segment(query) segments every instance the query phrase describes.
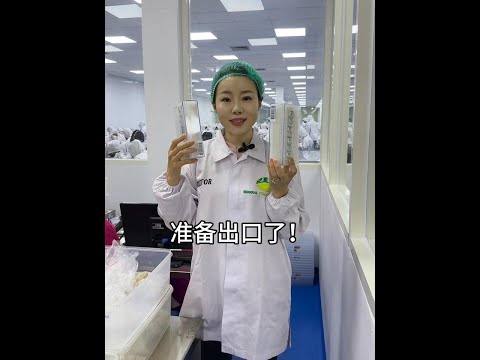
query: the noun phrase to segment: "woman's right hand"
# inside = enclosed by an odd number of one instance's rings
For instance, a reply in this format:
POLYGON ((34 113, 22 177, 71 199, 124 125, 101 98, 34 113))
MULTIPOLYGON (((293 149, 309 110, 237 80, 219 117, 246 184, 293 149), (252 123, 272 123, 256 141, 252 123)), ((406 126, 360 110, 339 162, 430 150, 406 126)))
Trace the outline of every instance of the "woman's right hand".
POLYGON ((169 149, 168 157, 167 174, 167 183, 171 186, 176 186, 180 181, 181 169, 182 165, 196 163, 198 159, 183 159, 187 155, 196 152, 198 148, 192 147, 195 141, 191 140, 179 145, 179 143, 186 139, 186 135, 182 133, 182 135, 172 141, 171 145, 169 149))

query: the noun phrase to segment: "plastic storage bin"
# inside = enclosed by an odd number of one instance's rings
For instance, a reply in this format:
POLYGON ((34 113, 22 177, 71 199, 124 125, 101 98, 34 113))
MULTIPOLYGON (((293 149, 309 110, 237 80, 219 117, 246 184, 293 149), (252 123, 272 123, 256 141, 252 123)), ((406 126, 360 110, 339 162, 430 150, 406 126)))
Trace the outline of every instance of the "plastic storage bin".
MULTIPOLYGON (((123 247, 131 251, 135 251, 139 253, 136 259, 138 263, 138 272, 149 271, 150 273, 126 298, 121 305, 108 308, 105 308, 105 349, 120 349, 124 348, 134 334, 138 332, 152 314, 164 297, 166 292, 170 290, 170 272, 171 252, 167 249, 162 249, 139 247, 123 247)), ((168 308, 168 313, 170 316, 170 308, 168 308)), ((106 246, 106 250, 110 247, 106 246)))
POLYGON ((114 349, 105 347, 105 360, 119 360, 142 359, 148 359, 152 354, 168 328, 170 324, 171 304, 171 295, 173 291, 173 287, 169 286, 164 296, 157 306, 148 318, 143 322, 141 327, 127 339, 124 344, 119 344, 119 347, 114 349))

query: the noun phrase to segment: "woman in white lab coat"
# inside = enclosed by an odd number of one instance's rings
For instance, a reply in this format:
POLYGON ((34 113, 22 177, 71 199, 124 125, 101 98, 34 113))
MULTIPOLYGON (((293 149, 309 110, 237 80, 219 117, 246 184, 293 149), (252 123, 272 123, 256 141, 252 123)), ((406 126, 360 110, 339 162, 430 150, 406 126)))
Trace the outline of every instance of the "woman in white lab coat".
MULTIPOLYGON (((167 171, 154 180, 153 191, 158 203, 159 213, 168 225, 173 222, 178 230, 180 220, 196 226, 203 221, 203 226, 216 232, 211 243, 194 243, 190 282, 185 296, 180 315, 204 319, 201 334, 203 360, 232 359, 230 354, 250 360, 274 359, 286 349, 289 338, 291 291, 291 266, 284 243, 292 237, 290 223, 295 223, 295 235, 298 239, 306 229, 310 219, 304 205, 304 197, 300 177, 292 158, 284 168, 275 160, 269 159, 269 146, 252 128, 257 119, 264 91, 263 80, 249 64, 239 61, 223 66, 216 74, 212 82, 211 101, 224 130, 218 130, 215 138, 204 142, 204 158, 186 160, 185 155, 195 152, 192 141, 184 142, 185 134, 173 140, 169 150, 167 171), (276 243, 270 244, 279 222, 286 224, 278 231, 276 243)), ((200 238, 198 228, 194 230, 197 242, 200 238)))

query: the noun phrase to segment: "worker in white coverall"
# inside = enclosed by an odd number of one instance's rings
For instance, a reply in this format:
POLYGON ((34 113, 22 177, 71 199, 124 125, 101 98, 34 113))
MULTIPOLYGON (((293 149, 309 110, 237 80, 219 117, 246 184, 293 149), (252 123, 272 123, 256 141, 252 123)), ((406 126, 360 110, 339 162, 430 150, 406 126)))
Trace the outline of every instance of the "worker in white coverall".
POLYGON ((200 336, 202 340, 202 356, 203 360, 230 359, 232 355, 250 360, 274 359, 286 349, 288 345, 291 297, 291 266, 284 242, 289 241, 292 235, 290 224, 295 224, 294 236, 298 239, 307 228, 310 218, 305 209, 302 185, 294 160, 290 158, 287 165, 281 166, 278 161, 269 159, 269 146, 252 128, 257 119, 264 91, 264 82, 256 71, 247 63, 238 61, 223 66, 216 74, 212 82, 211 101, 224 130, 217 130, 216 138, 203 142, 204 156, 198 159, 188 159, 184 156, 196 151, 192 141, 184 141, 185 134, 173 140, 169 150, 167 171, 154 180, 153 191, 158 204, 159 214, 172 229, 178 229, 181 220, 202 230, 203 234, 212 230, 216 232, 210 242, 196 233, 193 249, 191 277, 181 310, 180 316, 204 319, 200 336))

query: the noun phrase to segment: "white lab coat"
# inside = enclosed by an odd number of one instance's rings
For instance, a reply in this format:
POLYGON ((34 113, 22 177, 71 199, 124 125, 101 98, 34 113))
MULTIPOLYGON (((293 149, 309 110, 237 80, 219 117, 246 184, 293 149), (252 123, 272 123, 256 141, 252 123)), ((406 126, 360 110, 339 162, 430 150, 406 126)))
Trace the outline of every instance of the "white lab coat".
MULTIPOLYGON (((193 253, 190 283, 187 290, 180 315, 204 320, 200 337, 204 340, 222 341, 222 351, 250 360, 265 360, 281 354, 286 348, 288 343, 291 296, 291 266, 284 242, 290 239, 290 222, 296 223, 295 235, 298 239, 308 226, 310 218, 305 209, 303 192, 299 172, 291 181, 288 194, 276 200, 271 194, 261 194, 255 183, 259 178, 268 177, 267 163, 270 149, 255 131, 252 140, 256 148, 246 151, 239 160, 227 146, 222 133, 218 131, 215 138, 204 142, 205 156, 195 164, 183 166, 180 183, 176 186, 168 186, 165 173, 156 178, 153 185, 153 191, 159 205, 159 213, 168 225, 183 220, 194 226, 203 220, 214 224, 212 229, 218 230, 220 222, 224 228, 227 220, 237 224, 240 245, 220 243, 216 233, 213 245, 193 243, 193 253), (262 244, 253 242, 242 243, 242 223, 261 223, 262 244), (277 244, 272 245, 267 241, 272 239, 273 228, 264 225, 271 222, 282 222, 287 225, 280 230, 277 244)), ((247 238, 256 235, 255 228, 247 228, 247 238)))

